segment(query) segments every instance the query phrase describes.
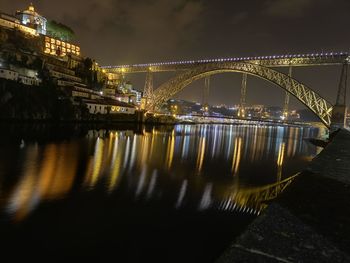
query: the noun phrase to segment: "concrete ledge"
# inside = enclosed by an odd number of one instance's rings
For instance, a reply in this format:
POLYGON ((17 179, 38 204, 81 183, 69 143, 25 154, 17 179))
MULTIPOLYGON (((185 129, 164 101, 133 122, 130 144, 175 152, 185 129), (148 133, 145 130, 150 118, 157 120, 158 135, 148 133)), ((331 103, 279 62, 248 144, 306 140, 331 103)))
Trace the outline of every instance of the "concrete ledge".
POLYGON ((350 184, 350 133, 348 130, 342 129, 335 136, 332 140, 322 152, 317 156, 315 158, 306 170, 344 183, 350 184))
POLYGON ((350 132, 341 130, 319 156, 315 158, 309 167, 294 181, 292 185, 263 212, 217 261, 221 263, 230 262, 315 262, 319 263, 326 262, 350 262, 350 215, 349 211, 350 203, 350 159, 350 132))

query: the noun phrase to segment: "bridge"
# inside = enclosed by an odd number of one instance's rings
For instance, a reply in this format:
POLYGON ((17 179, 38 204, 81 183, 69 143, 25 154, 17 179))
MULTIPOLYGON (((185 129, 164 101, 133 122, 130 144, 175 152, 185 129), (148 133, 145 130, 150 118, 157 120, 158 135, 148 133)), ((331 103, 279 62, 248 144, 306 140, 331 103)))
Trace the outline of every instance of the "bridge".
POLYGON ((259 213, 266 208, 269 201, 273 200, 287 188, 294 180, 294 179, 300 175, 298 172, 297 174, 275 183, 263 186, 255 187, 241 187, 237 184, 224 195, 224 197, 220 203, 219 208, 221 210, 238 210, 249 211, 251 210, 257 213, 259 213))
POLYGON ((120 75, 136 73, 147 73, 144 91, 144 96, 145 100, 143 106, 145 110, 157 112, 166 101, 193 82, 202 78, 206 78, 206 88, 208 91, 209 85, 209 78, 211 75, 228 72, 237 72, 243 75, 242 81, 239 117, 245 118, 245 112, 247 81, 247 75, 251 75, 268 81, 285 90, 284 114, 287 120, 290 95, 294 96, 317 116, 325 126, 329 127, 332 125, 342 127, 345 125, 346 105, 347 68, 350 60, 349 54, 345 52, 332 52, 328 53, 322 53, 266 56, 208 59, 185 61, 179 61, 128 65, 108 66, 102 67, 112 79, 121 77, 120 75), (339 84, 336 104, 333 105, 315 91, 306 85, 295 79, 292 75, 294 67, 330 66, 331 65, 337 65, 342 66, 341 79, 339 84), (153 86, 153 74, 159 72, 178 72, 176 76, 162 84, 155 90, 153 86), (289 67, 289 74, 284 74, 277 70, 279 67, 289 67))

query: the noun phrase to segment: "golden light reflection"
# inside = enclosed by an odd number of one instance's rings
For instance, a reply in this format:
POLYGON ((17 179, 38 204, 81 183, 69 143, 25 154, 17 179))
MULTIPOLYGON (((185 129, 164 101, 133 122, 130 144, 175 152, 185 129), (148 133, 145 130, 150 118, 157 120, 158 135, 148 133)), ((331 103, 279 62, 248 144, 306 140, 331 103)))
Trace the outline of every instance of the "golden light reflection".
POLYGON ((56 145, 50 144, 45 147, 43 154, 43 158, 41 159, 36 147, 30 147, 27 151, 27 158, 24 173, 17 185, 10 196, 8 203, 8 211, 14 215, 14 221, 20 221, 26 217, 42 200, 50 200, 60 198, 66 194, 72 187, 76 173, 77 167, 77 150, 76 145, 56 145), (65 159, 68 155, 69 162, 65 159))
POLYGON ((171 135, 169 142, 168 140, 167 154, 168 158, 167 159, 167 168, 170 169, 172 164, 174 155, 175 141, 175 134, 174 129, 171 135))
POLYGON ((278 157, 277 162, 277 182, 280 182, 282 178, 282 171, 284 159, 285 145, 285 144, 286 143, 282 142, 279 147, 278 157))
POLYGON ((90 169, 87 170, 86 181, 86 182, 89 186, 90 187, 94 187, 96 184, 99 178, 101 170, 101 166, 103 158, 104 141, 102 139, 98 138, 97 137, 97 141, 95 147, 94 157, 92 163, 88 164, 90 169))
POLYGON ((150 139, 148 134, 142 137, 141 144, 141 153, 140 164, 142 165, 146 164, 150 156, 149 157, 150 143, 150 139))
POLYGON ((236 137, 235 140, 234 155, 233 153, 232 167, 231 169, 233 173, 233 175, 237 175, 238 173, 241 159, 242 145, 242 138, 240 137, 236 137))
MULTIPOLYGON (((41 147, 39 153, 36 147, 25 146, 26 159, 23 174, 18 183, 10 193, 7 203, 7 211, 12 214, 16 220, 21 220, 27 215, 43 200, 53 200, 61 197, 68 192, 73 186, 79 163, 83 160, 86 170, 83 183, 83 187, 90 189, 101 183, 105 184, 105 190, 111 193, 117 188, 124 176, 131 175, 127 178, 131 185, 137 184, 136 196, 147 193, 147 199, 157 194, 157 183, 157 168, 160 174, 169 172, 170 168, 174 175, 183 164, 191 169, 191 175, 206 171, 207 165, 204 161, 208 161, 208 167, 224 155, 226 161, 224 167, 228 176, 236 176, 233 180, 237 190, 229 192, 232 196, 241 187, 236 181, 243 179, 238 176, 242 164, 251 163, 257 160, 262 161, 267 157, 277 164, 277 182, 282 182, 283 163, 287 168, 285 158, 304 150, 301 143, 302 129, 291 129, 287 138, 285 129, 275 128, 268 129, 250 126, 235 127, 219 126, 214 129, 208 126, 194 126, 175 127, 170 133, 168 128, 163 130, 159 128, 147 131, 142 135, 128 131, 111 132, 101 131, 93 133, 88 137, 91 153, 87 160, 79 157, 80 144, 48 144, 41 147), (149 175, 153 171, 152 177, 149 175), (96 139, 97 134, 100 138, 96 139)), ((183 196, 188 187, 186 182, 179 194, 178 199, 179 207, 183 202, 183 196)), ((241 196, 241 203, 251 200, 246 195, 241 196)), ((276 175, 268 175, 274 178, 276 175)), ((259 195, 265 193, 260 191, 259 195)))
POLYGON ((205 137, 201 137, 198 149, 197 165, 197 169, 198 173, 200 173, 202 169, 205 153, 206 139, 205 137))
POLYGON ((122 149, 119 150, 118 148, 119 144, 119 140, 118 137, 115 137, 114 148, 113 152, 112 165, 111 173, 108 187, 108 191, 110 192, 114 190, 116 186, 119 177, 120 177, 122 166, 122 149))
POLYGON ((19 182, 10 196, 7 207, 7 209, 10 213, 14 214, 14 220, 19 221, 26 217, 28 213, 32 210, 35 205, 33 202, 33 197, 35 194, 35 190, 37 173, 37 169, 36 164, 38 157, 38 152, 36 147, 32 146, 27 150, 26 159, 25 164, 26 162, 26 169, 24 170, 24 174, 19 182))

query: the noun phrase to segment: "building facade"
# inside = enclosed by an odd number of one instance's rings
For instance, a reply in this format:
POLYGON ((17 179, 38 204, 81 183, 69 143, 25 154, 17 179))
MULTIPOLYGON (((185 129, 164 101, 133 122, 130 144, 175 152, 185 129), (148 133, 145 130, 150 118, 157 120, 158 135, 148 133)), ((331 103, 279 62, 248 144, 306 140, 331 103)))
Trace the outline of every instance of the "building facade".
POLYGON ((20 21, 22 25, 26 25, 35 29, 36 29, 37 33, 40 34, 46 35, 46 29, 47 19, 36 12, 34 7, 31 3, 27 10, 22 11, 18 11, 16 12, 16 16, 20 21))

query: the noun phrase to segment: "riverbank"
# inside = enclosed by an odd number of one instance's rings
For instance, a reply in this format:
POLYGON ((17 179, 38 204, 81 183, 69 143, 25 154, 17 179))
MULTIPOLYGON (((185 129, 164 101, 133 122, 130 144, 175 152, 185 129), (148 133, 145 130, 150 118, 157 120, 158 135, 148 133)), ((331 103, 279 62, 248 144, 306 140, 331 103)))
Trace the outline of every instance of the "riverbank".
POLYGON ((312 162, 308 167, 281 196, 271 203, 261 216, 257 218, 239 238, 235 240, 223 255, 218 259, 216 263, 236 262, 350 262, 350 237, 350 218, 348 211, 350 204, 350 132, 346 130, 340 130, 327 146, 312 162))

